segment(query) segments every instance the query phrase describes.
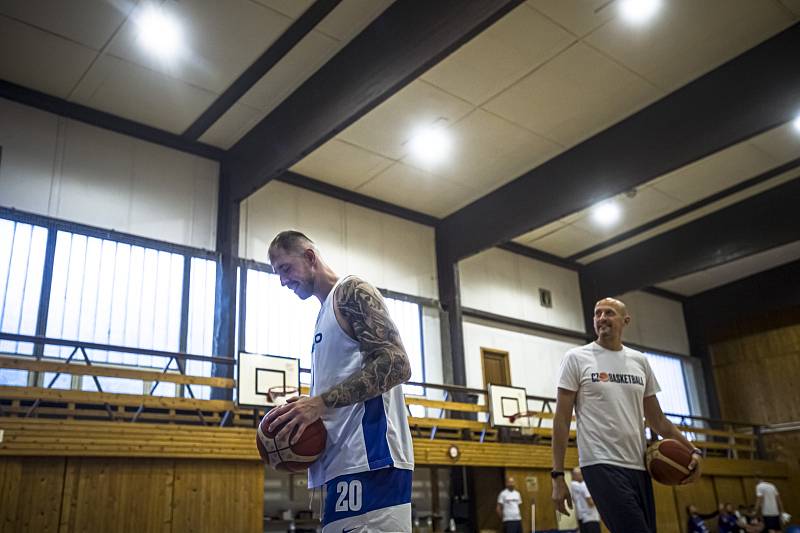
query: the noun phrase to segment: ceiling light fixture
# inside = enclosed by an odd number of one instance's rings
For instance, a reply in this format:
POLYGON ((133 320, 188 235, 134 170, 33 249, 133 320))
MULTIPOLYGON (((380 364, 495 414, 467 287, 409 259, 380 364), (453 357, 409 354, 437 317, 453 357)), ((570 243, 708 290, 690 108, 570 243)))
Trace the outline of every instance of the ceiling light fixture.
POLYGON ((619 0, 619 8, 622 15, 627 21, 636 24, 640 24, 645 22, 655 15, 661 7, 661 0, 619 0))
POLYGON ((796 131, 800 133, 800 114, 798 114, 798 115, 793 121, 793 125, 796 131))
POLYGON ((180 24, 165 10, 159 6, 148 4, 142 10, 135 20, 138 32, 138 38, 141 45, 153 54, 165 59, 176 55, 181 45, 182 34, 180 24))
POLYGON ((621 210, 619 206, 616 202, 610 200, 601 203, 594 207, 592 211, 592 218, 598 225, 606 227, 612 226, 614 224, 620 219, 621 214, 621 210))
POLYGON ((452 145, 451 139, 447 132, 442 126, 436 125, 417 131, 412 137, 409 142, 409 148, 413 156, 421 162, 427 164, 435 164, 441 162, 449 155, 452 145))

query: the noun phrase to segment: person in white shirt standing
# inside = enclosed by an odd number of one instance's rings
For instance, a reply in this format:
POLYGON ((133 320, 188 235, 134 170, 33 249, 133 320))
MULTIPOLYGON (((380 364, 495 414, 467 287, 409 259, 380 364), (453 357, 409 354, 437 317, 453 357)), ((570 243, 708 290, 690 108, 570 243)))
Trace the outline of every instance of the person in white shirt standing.
POLYGON ((756 515, 761 514, 764 521, 764 530, 771 533, 781 531, 781 516, 783 512, 783 507, 780 495, 775 485, 766 481, 762 478, 759 478, 759 482, 756 486, 756 494, 757 498, 756 507, 756 515))
POLYGON ((523 533, 520 509, 522 501, 521 494, 517 491, 514 478, 508 477, 506 481, 506 488, 498 495, 497 504, 497 512, 503 523, 503 533, 523 533))
POLYGON ((572 470, 571 494, 580 528, 580 533, 600 533, 601 529, 600 524, 600 516, 584 480, 580 468, 577 467, 572 470))
POLYGON ((571 506, 571 497, 564 478, 564 462, 573 408, 576 414, 579 461, 585 481, 603 521, 612 533, 654 533, 656 529, 656 515, 652 484, 645 466, 645 419, 652 430, 663 437, 678 440, 694 455, 689 467, 692 472, 683 483, 693 482, 700 476, 700 453, 663 414, 656 395, 661 390, 645 355, 622 345, 622 330, 632 321, 624 303, 611 297, 597 301, 594 310, 594 326, 597 336, 596 342, 568 351, 562 362, 558 384, 556 412, 554 416, 552 444, 553 460, 553 483, 552 498, 558 511, 568 515, 567 505, 571 506))

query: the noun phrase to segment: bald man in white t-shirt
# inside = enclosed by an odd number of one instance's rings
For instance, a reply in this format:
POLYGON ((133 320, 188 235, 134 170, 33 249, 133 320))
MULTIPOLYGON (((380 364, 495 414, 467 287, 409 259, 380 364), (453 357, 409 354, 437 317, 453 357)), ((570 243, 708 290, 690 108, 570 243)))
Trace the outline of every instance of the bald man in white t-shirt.
POLYGON ((642 353, 622 345, 622 331, 632 321, 624 303, 611 297, 597 301, 594 310, 594 326, 598 339, 590 344, 568 351, 562 362, 558 384, 557 405, 554 417, 552 445, 553 455, 553 500, 558 511, 567 514, 572 502, 564 477, 564 461, 573 407, 576 414, 579 461, 585 482, 603 521, 612 533, 654 533, 656 529, 655 507, 651 481, 645 466, 646 439, 644 421, 661 436, 679 441, 692 452, 691 473, 683 483, 693 482, 700 476, 700 453, 663 414, 656 395, 660 388, 646 357, 642 353))

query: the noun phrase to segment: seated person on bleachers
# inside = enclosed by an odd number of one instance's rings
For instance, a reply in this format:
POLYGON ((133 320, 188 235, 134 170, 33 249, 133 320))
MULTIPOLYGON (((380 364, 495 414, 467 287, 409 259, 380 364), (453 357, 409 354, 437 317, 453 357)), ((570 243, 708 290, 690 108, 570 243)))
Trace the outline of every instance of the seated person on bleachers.
POLYGON ((725 503, 724 505, 720 505, 720 512, 718 522, 718 533, 739 533, 740 529, 736 515, 732 503, 725 503))
POLYGON ((700 514, 695 506, 691 504, 686 507, 688 518, 687 533, 709 533, 709 530, 705 523, 705 519, 712 518, 716 516, 720 513, 719 509, 711 513, 705 514, 700 514))

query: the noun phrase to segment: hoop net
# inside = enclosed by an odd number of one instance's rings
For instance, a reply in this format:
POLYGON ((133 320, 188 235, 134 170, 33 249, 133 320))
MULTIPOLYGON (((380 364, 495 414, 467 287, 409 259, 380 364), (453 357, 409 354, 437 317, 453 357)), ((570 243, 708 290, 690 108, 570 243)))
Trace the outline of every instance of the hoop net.
POLYGON ((531 423, 531 419, 538 416, 540 413, 536 411, 524 411, 519 413, 514 414, 507 417, 512 424, 521 419, 527 419, 525 425, 519 428, 522 435, 533 435, 534 431, 534 427, 531 423))
POLYGON ((271 387, 268 390, 269 401, 277 406, 285 405, 287 403, 288 399, 298 394, 298 387, 284 386, 280 385, 271 387))

